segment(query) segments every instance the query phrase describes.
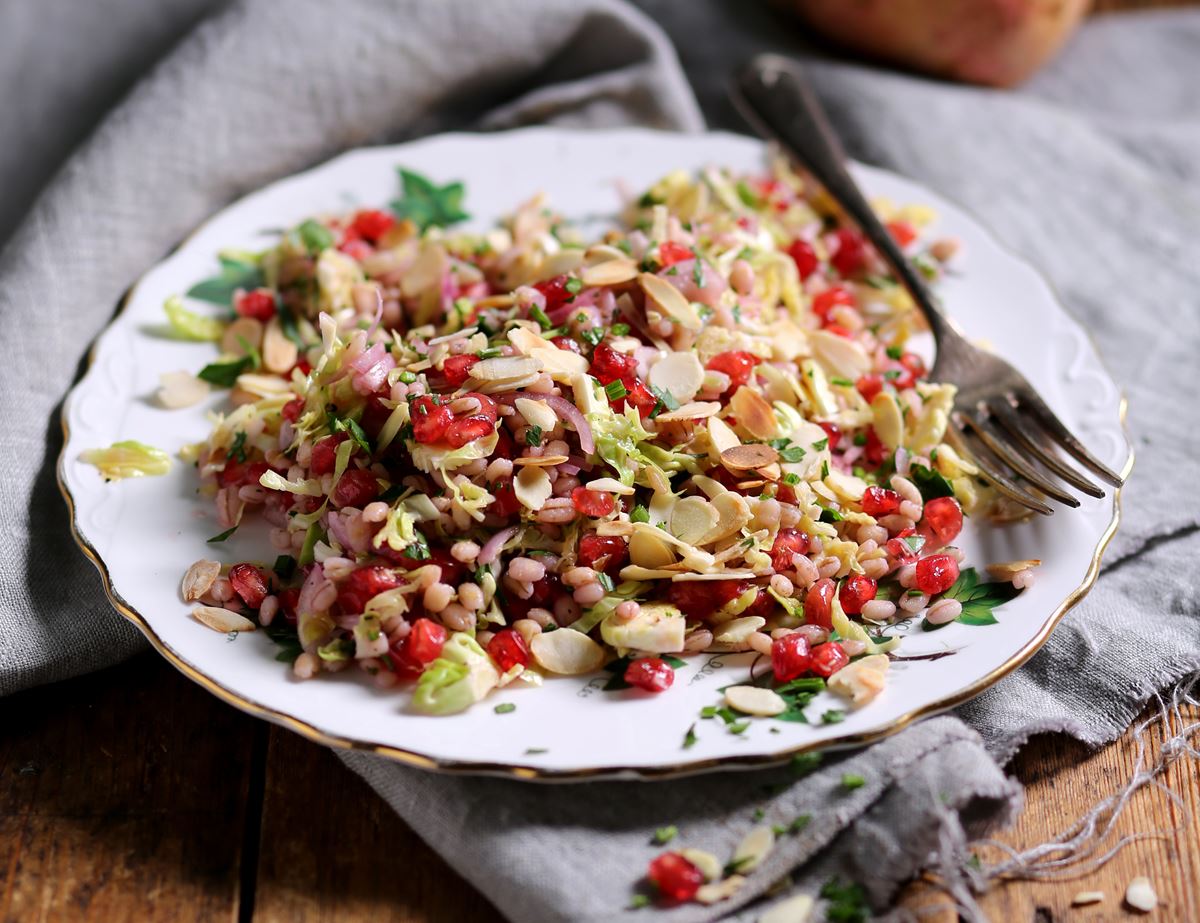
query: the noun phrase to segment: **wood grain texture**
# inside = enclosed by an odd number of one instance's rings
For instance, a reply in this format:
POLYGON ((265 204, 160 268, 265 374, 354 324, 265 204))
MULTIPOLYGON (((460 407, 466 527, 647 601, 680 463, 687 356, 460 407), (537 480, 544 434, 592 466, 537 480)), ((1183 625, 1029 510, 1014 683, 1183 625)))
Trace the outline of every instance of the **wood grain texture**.
POLYGON ((120 668, 0 700, 0 920, 27 922, 72 920, 205 921, 237 919, 240 863, 253 720, 223 705, 151 654, 120 668))

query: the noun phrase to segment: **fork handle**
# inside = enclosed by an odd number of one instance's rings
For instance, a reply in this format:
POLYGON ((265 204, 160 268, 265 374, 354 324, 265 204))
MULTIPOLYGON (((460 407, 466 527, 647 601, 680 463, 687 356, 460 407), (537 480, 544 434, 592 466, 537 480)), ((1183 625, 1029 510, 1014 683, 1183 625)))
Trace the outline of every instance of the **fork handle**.
POLYGON ((922 278, 879 219, 846 168, 846 157, 837 136, 797 62, 773 53, 756 56, 738 75, 733 86, 733 99, 742 114, 758 133, 775 140, 816 179, 859 227, 896 274, 926 317, 937 342, 957 336, 922 278))

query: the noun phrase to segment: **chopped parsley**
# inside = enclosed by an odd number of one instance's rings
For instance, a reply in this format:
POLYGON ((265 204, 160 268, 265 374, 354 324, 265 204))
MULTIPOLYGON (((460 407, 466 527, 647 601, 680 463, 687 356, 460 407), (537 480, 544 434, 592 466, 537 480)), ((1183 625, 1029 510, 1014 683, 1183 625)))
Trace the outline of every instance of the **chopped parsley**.
POLYGON ((845 718, 845 711, 838 709, 830 709, 821 714, 821 720, 823 724, 834 724, 842 722, 845 718))
POLYGON ((817 751, 811 751, 797 754, 791 759, 790 768, 794 774, 800 776, 805 776, 810 774, 817 769, 821 765, 823 758, 822 752, 817 751))
POLYGON ((246 461, 246 454, 245 445, 247 434, 245 431, 238 431, 235 435, 228 454, 238 462, 243 463, 246 461))
POLYGON ((698 739, 695 733, 695 723, 688 728, 688 729, 684 736, 682 747, 684 749, 688 749, 695 745, 698 739))
POLYGON ((318 254, 333 246, 335 238, 331 231, 324 225, 313 219, 307 219, 299 225, 297 231, 301 241, 310 254, 318 254))
POLYGON ((604 339, 607 333, 606 328, 601 326, 585 329, 579 333, 580 338, 594 348, 600 344, 604 339))
POLYGON ((655 829, 653 836, 653 842, 658 845, 665 845, 674 839, 678 834, 678 828, 674 825, 669 825, 655 829))
POLYGON ((543 431, 541 426, 531 424, 525 432, 525 441, 528 446, 536 447, 541 446, 543 439, 543 431))
POLYGON ((629 515, 630 521, 640 523, 648 523, 650 518, 648 510, 644 505, 638 504, 634 508, 629 515))
POLYGON ((206 543, 220 543, 225 541, 237 531, 238 526, 236 525, 206 540, 206 543))
POLYGON ((514 712, 517 706, 513 703, 505 703, 497 704, 494 708, 494 713, 499 714, 506 714, 514 712))
POLYGON ((569 277, 564 285, 565 290, 572 295, 576 295, 583 289, 583 283, 581 279, 576 277, 569 277))
POLYGON ((263 287, 265 279, 262 272, 256 262, 219 255, 220 271, 219 275, 202 281, 191 287, 186 293, 188 297, 227 307, 232 306, 234 293, 239 289, 248 291, 263 287))

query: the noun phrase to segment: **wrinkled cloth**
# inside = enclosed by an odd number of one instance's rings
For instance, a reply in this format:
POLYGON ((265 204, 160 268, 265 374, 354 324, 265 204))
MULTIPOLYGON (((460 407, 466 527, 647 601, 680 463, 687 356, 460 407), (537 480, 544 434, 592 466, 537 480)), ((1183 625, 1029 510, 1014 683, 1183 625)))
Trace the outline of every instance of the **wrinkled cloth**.
MULTIPOLYGON (((1176 11, 1092 20, 1050 68, 1017 93, 966 88, 813 57, 811 75, 854 156, 917 178, 961 201, 1050 276, 1070 309, 1085 321, 1131 401, 1130 424, 1140 461, 1124 494, 1124 520, 1096 586, 1030 663, 969 704, 855 753, 839 755, 800 781, 785 770, 711 774, 675 782, 552 786, 428 774, 360 753, 340 754, 401 816, 513 920, 620 920, 650 856, 653 829, 675 823, 684 842, 725 857, 752 826, 812 817, 803 835, 786 835, 738 896, 716 907, 691 905, 666 912, 677 920, 755 919, 769 886, 790 873, 789 893, 815 893, 833 875, 861 881, 876 908, 931 858, 954 861, 968 839, 1012 818, 1021 793, 1000 767, 1031 733, 1059 729, 1095 745, 1118 736, 1150 694, 1200 667, 1200 619, 1190 577, 1200 546, 1200 504, 1180 502, 1179 487, 1195 481, 1198 440, 1187 411, 1192 358, 1200 347, 1200 265, 1188 252, 1200 235, 1200 102, 1191 90, 1200 74, 1200 14, 1176 11), (844 774, 861 775, 867 784, 845 792, 844 774)), ((0 694, 117 663, 146 645, 106 604, 96 572, 73 545, 52 470, 61 442, 58 406, 92 337, 105 325, 121 292, 199 221, 244 192, 352 147, 454 128, 494 128, 538 122, 593 126, 641 124, 694 132, 703 124, 674 52, 655 24, 629 6, 602 0, 497 0, 491 4, 293 0, 289 5, 168 0, 147 17, 137 0, 95 0, 83 14, 68 0, 0 8, 0 75, 24 86, 22 102, 0 111, 0 137, 30 139, 0 157, 0 233, 16 224, 40 182, 99 110, 115 102, 134 73, 146 72, 53 178, 0 255, 0 312, 19 341, 0 371, 8 463, 0 474, 4 549, 12 566, 0 573, 0 694), (40 40, 62 72, 56 76, 35 51, 40 40)), ((752 52, 771 49, 809 56, 785 21, 750 3, 642 1, 672 36, 712 126, 739 128, 723 95, 728 72, 752 52)))

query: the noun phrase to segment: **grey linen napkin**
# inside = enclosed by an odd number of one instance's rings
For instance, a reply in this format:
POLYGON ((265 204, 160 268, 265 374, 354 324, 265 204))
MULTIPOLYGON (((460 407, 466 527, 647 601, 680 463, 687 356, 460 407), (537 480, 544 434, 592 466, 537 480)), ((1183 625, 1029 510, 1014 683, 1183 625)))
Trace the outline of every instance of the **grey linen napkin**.
MULTIPOLYGON (((718 907, 669 910, 672 920, 752 919, 759 908, 745 906, 790 870, 795 889, 813 893, 832 875, 861 880, 877 907, 935 854, 952 861, 967 837, 1010 818, 1020 794, 998 767, 1032 732, 1059 728, 1095 744, 1117 736, 1149 694, 1200 667, 1200 617, 1188 583, 1198 547, 1198 505, 1179 492, 1195 481, 1197 438, 1187 410, 1190 359, 1200 345, 1199 268, 1184 250, 1200 233, 1200 110, 1186 89, 1197 81, 1200 16, 1162 14, 1091 23, 1059 62, 1020 94, 973 90, 836 63, 816 64, 813 75, 856 155, 924 180, 963 201, 1052 276, 1069 307, 1086 318, 1132 401, 1131 423, 1141 460, 1125 496, 1125 521, 1097 587, 1030 664, 954 715, 930 720, 796 781, 786 770, 711 775, 683 781, 549 786, 429 775, 358 753, 341 754, 411 825, 514 920, 619 920, 650 856, 653 828, 676 823, 682 841, 726 856, 751 826, 812 816, 803 836, 786 836, 738 897, 718 907), (867 784, 851 793, 839 788, 843 773, 862 775, 867 784)), ((0 372, 9 461, 0 477, 4 497, 2 542, 14 566, 0 575, 0 693, 112 664, 143 647, 135 632, 106 607, 95 574, 70 541, 51 469, 60 444, 55 410, 79 358, 125 286, 201 219, 242 192, 348 147, 466 125, 642 123, 694 131, 701 122, 673 55, 652 23, 617 3, 531 0, 487 4, 302 0, 285 5, 235 3, 190 33, 107 118, 48 188, 0 257, 0 311, 21 342, 0 372)), ((730 118, 719 94, 730 66, 751 51, 779 46, 784 29, 750 4, 645 2, 674 36, 707 110, 718 124, 730 118)), ((25 29, 0 24, 0 35, 28 35, 34 8, 13 4, 0 13, 25 29)), ((201 0, 171 0, 176 28, 199 15, 201 0)), ((140 34, 162 43, 171 29, 150 23, 140 34)), ((142 9, 134 2, 98 0, 114 12, 142 9)))

